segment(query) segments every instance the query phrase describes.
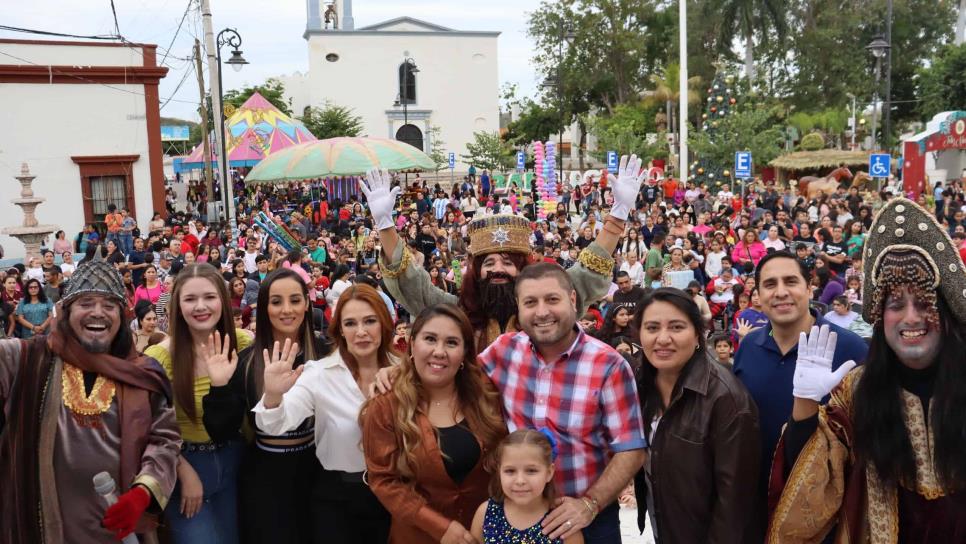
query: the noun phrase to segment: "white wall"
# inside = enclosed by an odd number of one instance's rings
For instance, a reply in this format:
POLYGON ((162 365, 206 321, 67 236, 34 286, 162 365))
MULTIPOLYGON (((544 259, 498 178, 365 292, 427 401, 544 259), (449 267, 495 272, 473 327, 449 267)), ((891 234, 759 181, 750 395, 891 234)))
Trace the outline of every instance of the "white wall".
MULTIPOLYGON (((22 225, 23 216, 19 208, 9 201, 20 196, 20 184, 13 178, 20 173, 21 163, 27 162, 33 175, 37 176, 33 183, 34 195, 48 199, 37 207, 37 215, 39 223, 57 225, 70 239, 83 227, 84 217, 79 166, 71 160, 71 156, 139 154, 140 158, 132 165, 137 219, 143 230, 151 217, 152 207, 143 85, 110 85, 136 94, 131 94, 96 84, 1 84, 0 89, 0 103, 17 106, 5 108, 3 116, 8 130, 0 131, 0 227, 22 225)), ((24 247, 17 239, 0 235, 0 241, 8 258, 24 256, 24 247)), ((84 48, 112 50, 116 48, 84 48)))
POLYGON ((1 64, 31 64, 70 66, 143 66, 143 55, 141 47, 119 47, 99 45, 86 45, 82 41, 68 45, 54 45, 20 44, 2 43, 0 47, 4 52, 29 61, 29 63, 18 61, 9 57, 4 57, 1 64))
MULTIPOLYGON (((446 150, 461 154, 466 153, 465 144, 472 141, 475 130, 497 131, 499 127, 499 86, 497 58, 497 38, 493 36, 448 35, 444 32, 426 32, 422 35, 407 34, 403 35, 347 32, 311 36, 309 42, 309 68, 305 87, 286 77, 286 89, 292 99, 294 111, 299 112, 307 104, 320 107, 326 99, 338 105, 350 107, 363 118, 365 135, 390 139, 402 123, 401 119, 390 126, 386 110, 392 110, 398 91, 398 68, 407 50, 418 66, 416 104, 409 104, 410 122, 422 130, 426 139, 426 122, 413 120, 420 111, 432 110, 428 124, 442 128, 440 136, 446 143, 446 150), (334 52, 341 58, 336 62, 327 62, 324 56, 334 52)), ((465 170, 469 166, 458 162, 456 170, 465 170)))

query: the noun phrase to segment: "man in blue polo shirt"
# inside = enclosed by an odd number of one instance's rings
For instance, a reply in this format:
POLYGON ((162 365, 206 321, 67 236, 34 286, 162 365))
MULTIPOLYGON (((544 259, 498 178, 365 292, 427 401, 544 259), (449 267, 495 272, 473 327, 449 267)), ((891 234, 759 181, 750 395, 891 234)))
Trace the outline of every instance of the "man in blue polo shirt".
POLYGON ((763 311, 769 319, 769 324, 750 333, 742 340, 734 359, 734 373, 747 388, 758 407, 762 446, 761 473, 759 484, 761 515, 763 520, 768 479, 774 450, 780 437, 782 428, 791 416, 793 400, 792 392, 800 332, 808 334, 813 326, 828 325, 838 336, 833 361, 833 370, 850 359, 860 364, 866 359, 868 346, 858 335, 829 322, 809 308, 810 292, 806 268, 787 250, 767 254, 755 269, 756 282, 763 311))

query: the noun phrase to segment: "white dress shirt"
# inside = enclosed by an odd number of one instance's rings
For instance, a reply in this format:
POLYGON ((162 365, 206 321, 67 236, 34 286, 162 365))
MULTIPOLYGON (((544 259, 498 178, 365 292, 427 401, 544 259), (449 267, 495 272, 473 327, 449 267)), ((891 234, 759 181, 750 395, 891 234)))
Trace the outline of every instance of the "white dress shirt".
POLYGON ((320 360, 306 362, 304 371, 290 390, 284 394, 280 405, 275 408, 265 408, 264 396, 253 409, 257 427, 269 435, 279 435, 296 428, 308 417, 315 416, 315 433, 316 455, 325 469, 349 472, 361 472, 367 469, 361 445, 362 433, 358 421, 360 409, 366 399, 337 349, 330 355, 320 360))

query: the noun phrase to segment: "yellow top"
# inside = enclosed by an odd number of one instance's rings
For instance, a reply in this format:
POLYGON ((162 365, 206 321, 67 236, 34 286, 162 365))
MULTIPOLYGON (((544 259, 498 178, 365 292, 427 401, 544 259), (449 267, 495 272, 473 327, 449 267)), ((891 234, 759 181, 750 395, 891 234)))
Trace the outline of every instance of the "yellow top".
MULTIPOLYGON (((184 442, 201 443, 211 442, 211 440, 203 424, 203 397, 208 394, 211 385, 210 378, 206 376, 196 377, 194 381, 194 389, 195 409, 197 417, 197 422, 193 422, 183 411, 176 402, 176 419, 184 442)), ((162 365, 169 379, 173 380, 173 371, 171 355, 167 349, 159 344, 149 347, 144 351, 144 355, 154 358, 162 365)), ((250 335, 236 328, 236 348, 238 352, 250 346, 254 342, 250 335)))

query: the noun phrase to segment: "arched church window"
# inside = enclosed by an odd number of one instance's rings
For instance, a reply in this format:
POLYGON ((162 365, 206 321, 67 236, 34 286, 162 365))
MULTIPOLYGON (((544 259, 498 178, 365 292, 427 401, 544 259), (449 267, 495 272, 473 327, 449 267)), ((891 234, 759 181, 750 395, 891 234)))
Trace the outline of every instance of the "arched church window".
POLYGON ((418 71, 413 63, 408 61, 401 64, 398 69, 399 91, 399 95, 400 103, 411 104, 415 104, 416 100, 416 74, 418 71))
POLYGON ((407 143, 420 150, 424 150, 423 143, 423 133, 419 128, 411 124, 406 124, 399 128, 396 133, 396 140, 407 143))

